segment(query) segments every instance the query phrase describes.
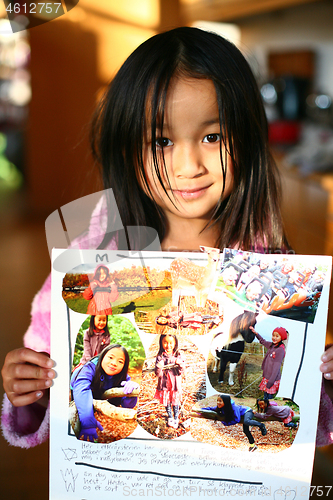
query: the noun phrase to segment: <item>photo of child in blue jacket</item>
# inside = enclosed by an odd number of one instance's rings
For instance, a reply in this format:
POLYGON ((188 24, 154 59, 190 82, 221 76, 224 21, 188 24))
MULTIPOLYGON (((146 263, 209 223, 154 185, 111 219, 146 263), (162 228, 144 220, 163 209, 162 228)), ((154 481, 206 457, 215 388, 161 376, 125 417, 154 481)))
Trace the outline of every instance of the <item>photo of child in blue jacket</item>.
POLYGON ((228 426, 240 423, 243 416, 243 431, 248 439, 250 444, 249 451, 252 452, 258 448, 252 435, 250 430, 250 426, 255 426, 259 427, 263 436, 264 436, 268 433, 264 424, 253 419, 254 415, 253 411, 250 407, 238 405, 231 399, 229 395, 221 394, 217 396, 217 405, 213 407, 206 407, 201 409, 204 410, 215 411, 222 419, 223 425, 228 426))
POLYGON ((139 384, 131 380, 128 374, 129 360, 128 350, 120 344, 113 344, 106 347, 99 356, 94 357, 80 369, 74 372, 71 379, 71 387, 74 401, 77 409, 81 427, 78 438, 88 441, 94 441, 98 440, 97 429, 103 432, 103 427, 94 415, 93 399, 101 399, 104 392, 112 388, 121 387, 125 396, 117 398, 112 398, 112 405, 124 408, 134 408, 137 402, 137 398, 128 396, 133 390, 138 388, 139 384))

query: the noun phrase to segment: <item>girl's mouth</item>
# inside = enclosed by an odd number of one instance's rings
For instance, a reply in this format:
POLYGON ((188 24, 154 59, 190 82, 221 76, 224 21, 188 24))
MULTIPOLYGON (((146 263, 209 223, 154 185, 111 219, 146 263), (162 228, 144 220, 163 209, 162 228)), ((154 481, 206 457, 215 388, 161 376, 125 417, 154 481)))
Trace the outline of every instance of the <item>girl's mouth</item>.
POLYGON ((207 186, 202 188, 178 190, 173 190, 174 194, 179 196, 186 200, 196 199, 204 195, 210 186, 207 186))

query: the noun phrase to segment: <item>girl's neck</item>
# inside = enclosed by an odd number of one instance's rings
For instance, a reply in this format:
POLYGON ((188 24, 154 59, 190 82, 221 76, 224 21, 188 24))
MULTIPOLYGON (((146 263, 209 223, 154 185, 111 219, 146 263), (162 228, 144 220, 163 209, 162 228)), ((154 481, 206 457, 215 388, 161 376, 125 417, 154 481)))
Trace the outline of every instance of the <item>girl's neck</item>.
POLYGON ((217 226, 215 225, 209 228, 205 228, 205 224, 201 220, 197 221, 194 221, 190 219, 185 219, 179 220, 179 218, 175 224, 169 224, 164 238, 161 244, 162 251, 199 251, 201 245, 202 246, 215 247, 219 236, 219 231, 217 226))

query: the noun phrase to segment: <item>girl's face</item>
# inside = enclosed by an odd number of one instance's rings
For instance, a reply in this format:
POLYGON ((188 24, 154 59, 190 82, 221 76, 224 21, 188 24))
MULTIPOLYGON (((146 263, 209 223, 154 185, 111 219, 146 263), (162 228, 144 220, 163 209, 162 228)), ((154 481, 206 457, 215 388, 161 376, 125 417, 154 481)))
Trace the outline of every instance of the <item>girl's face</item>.
POLYGON ((274 344, 278 344, 281 340, 281 337, 278 332, 274 331, 273 330, 272 337, 272 341, 274 344))
POLYGON ((111 376, 119 374, 122 370, 124 366, 125 362, 125 356, 121 348, 116 347, 109 350, 105 355, 101 363, 102 368, 107 375, 111 376))
POLYGON ((103 330, 105 327, 107 322, 106 315, 96 315, 94 321, 95 328, 98 330, 103 330))
POLYGON ((163 338, 162 343, 163 350, 168 354, 172 354, 174 350, 176 342, 174 338, 174 337, 168 335, 163 338))
POLYGON ((223 399, 219 398, 217 400, 217 407, 219 408, 223 408, 224 404, 224 403, 223 399))
POLYGON ((100 282, 104 282, 107 277, 107 274, 104 268, 101 268, 99 271, 99 280, 100 282))
POLYGON ((102 283, 106 280, 107 276, 108 276, 104 268, 105 267, 101 267, 100 271, 99 272, 99 281, 102 283))
POLYGON ((265 408, 265 403, 264 401, 260 401, 259 400, 258 405, 261 410, 264 410, 265 408))
MULTIPOLYGON (((160 155, 160 171, 167 194, 163 191, 155 172, 152 160, 150 130, 144 145, 144 159, 145 171, 154 200, 162 209, 167 219, 168 225, 173 231, 177 228, 180 221, 198 221, 198 227, 203 228, 209 220, 221 197, 223 186, 223 175, 220 157, 220 130, 218 106, 214 84, 209 79, 174 78, 170 85, 167 94, 163 127, 163 131, 157 128, 157 151, 160 155), (164 153, 166 168, 166 173, 162 165, 162 148, 164 153)), ((233 182, 233 172, 230 158, 227 165, 225 188, 223 198, 227 197, 231 193, 233 182)))

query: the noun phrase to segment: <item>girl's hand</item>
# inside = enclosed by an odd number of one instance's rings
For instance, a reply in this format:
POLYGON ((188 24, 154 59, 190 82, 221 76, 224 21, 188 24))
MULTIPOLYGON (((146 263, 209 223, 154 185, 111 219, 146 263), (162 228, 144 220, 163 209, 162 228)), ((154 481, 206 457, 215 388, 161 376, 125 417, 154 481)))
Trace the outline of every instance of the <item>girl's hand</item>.
POLYGON ((103 428, 99 421, 96 421, 96 425, 97 426, 95 427, 87 428, 82 428, 79 436, 79 440, 82 437, 84 441, 89 441, 93 442, 98 440, 98 436, 97 433, 96 428, 97 427, 100 431, 103 431, 103 428))
POLYGON ((131 394, 134 390, 139 388, 139 384, 130 380, 126 381, 121 382, 121 386, 123 386, 123 390, 124 394, 131 394))
POLYGON ((333 382, 333 346, 332 344, 325 352, 322 356, 321 359, 323 363, 320 366, 320 371, 324 374, 324 378, 329 381, 333 382))
POLYGON ((49 357, 47 353, 37 352, 27 348, 21 348, 10 352, 7 355, 2 370, 3 386, 9 400, 13 406, 24 406, 29 405, 41 399, 48 388, 52 385, 52 380, 57 376, 53 369, 54 363, 49 357))
POLYGON ((257 334, 257 333, 253 326, 249 326, 249 328, 256 336, 257 334))

